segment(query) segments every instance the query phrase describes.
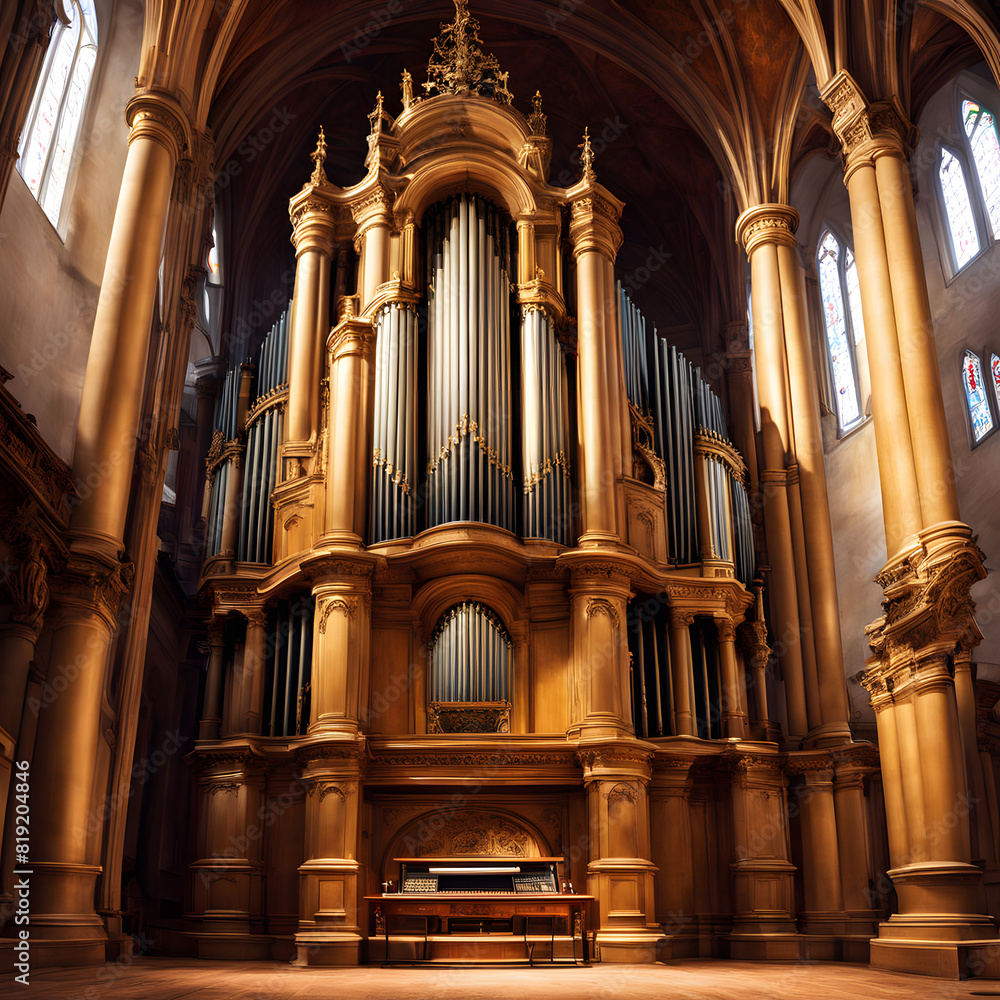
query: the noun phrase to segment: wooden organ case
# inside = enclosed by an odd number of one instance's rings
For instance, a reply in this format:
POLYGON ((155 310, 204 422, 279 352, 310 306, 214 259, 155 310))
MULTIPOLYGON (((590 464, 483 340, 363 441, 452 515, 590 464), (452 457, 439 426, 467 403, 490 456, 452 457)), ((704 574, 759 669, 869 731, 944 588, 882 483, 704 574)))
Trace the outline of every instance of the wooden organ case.
MULTIPOLYGON (((210 653, 201 736, 193 755, 202 817, 200 859, 193 863, 192 918, 200 954, 265 956, 264 923, 291 946, 300 964, 349 964, 386 957, 395 924, 416 920, 423 957, 456 956, 457 932, 497 941, 516 959, 548 934, 550 956, 585 957, 592 942, 604 961, 654 961, 665 940, 662 924, 695 893, 673 887, 676 865, 691 873, 698 837, 688 831, 684 782, 697 757, 740 757, 739 741, 768 737, 764 677, 767 654, 759 595, 754 605, 746 468, 728 437, 720 402, 695 368, 654 334, 614 279, 622 203, 598 181, 589 137, 580 142, 580 178, 567 188, 549 182, 552 145, 538 93, 521 114, 494 57, 483 55, 465 0, 456 0, 456 16, 437 40, 421 97, 404 71, 397 116, 379 93, 370 121, 364 179, 343 189, 327 179, 322 132, 308 183, 289 203, 297 265, 293 303, 261 345, 258 359, 232 370, 213 438, 205 503, 210 538, 201 584, 211 603, 210 653), (757 678, 753 729, 748 723, 748 675, 757 678), (401 856, 398 892, 379 888, 401 856), (563 892, 556 864, 585 893, 563 892)), ((755 932, 754 899, 767 897, 768 928, 780 927, 791 904, 791 869, 783 842, 754 840, 738 824, 755 809, 767 829, 782 830, 776 747, 758 743, 753 751, 755 782, 732 809, 732 842, 758 846, 732 866, 734 912, 755 932)))

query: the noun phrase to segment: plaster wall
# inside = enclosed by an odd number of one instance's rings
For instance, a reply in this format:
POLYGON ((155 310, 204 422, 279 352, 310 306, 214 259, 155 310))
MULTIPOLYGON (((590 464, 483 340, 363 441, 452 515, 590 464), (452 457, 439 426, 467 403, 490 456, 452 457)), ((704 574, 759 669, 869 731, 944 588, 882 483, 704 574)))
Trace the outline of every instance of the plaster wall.
POLYGON ((98 0, 98 59, 82 130, 82 138, 69 178, 58 230, 53 227, 15 168, 0 215, 0 315, 0 364, 15 376, 7 387, 27 413, 35 414, 40 433, 62 459, 72 462, 77 421, 95 313, 126 155, 128 130, 124 120, 124 106, 133 93, 142 36, 143 4, 138 0, 98 0))

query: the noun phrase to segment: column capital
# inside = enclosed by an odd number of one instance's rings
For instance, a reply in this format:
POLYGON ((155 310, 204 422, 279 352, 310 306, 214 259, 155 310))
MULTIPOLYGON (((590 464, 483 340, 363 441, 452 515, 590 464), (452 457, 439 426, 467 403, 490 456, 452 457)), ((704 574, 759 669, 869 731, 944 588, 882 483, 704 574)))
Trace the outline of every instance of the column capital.
POLYGON ((63 573, 52 581, 52 595, 57 606, 59 617, 87 621, 100 621, 112 635, 118 628, 122 615, 122 606, 126 596, 131 592, 134 579, 134 566, 128 561, 109 562, 95 557, 72 553, 63 573))
POLYGON ((619 221, 624 204, 601 185, 589 184, 571 201, 571 218, 569 233, 575 258, 586 252, 596 252, 610 261, 614 261, 623 239, 619 221))
POLYGON ((372 321, 351 316, 339 322, 331 333, 328 342, 332 361, 336 362, 349 355, 358 355, 364 360, 370 360, 375 342, 375 332, 372 321))
POLYGON ((317 196, 311 187, 307 187, 297 196, 291 200, 289 210, 293 231, 291 238, 297 257, 309 251, 318 251, 330 259, 333 255, 338 221, 335 217, 335 206, 323 196, 317 196))
POLYGON ((912 690, 938 684, 951 685, 952 657, 969 652, 983 638, 974 616, 975 607, 969 588, 985 577, 984 556, 967 525, 956 522, 942 522, 911 537, 901 550, 874 579, 884 589, 883 615, 866 629, 872 654, 861 682, 869 690, 875 711, 912 690))
POLYGON ((845 70, 840 70, 821 91, 821 97, 833 113, 832 127, 842 146, 846 181, 857 167, 873 164, 879 156, 888 155, 907 160, 917 141, 917 128, 905 117, 897 95, 885 100, 869 102, 852 76, 845 70))
POLYGON ((263 606, 244 608, 241 612, 246 619, 248 628, 265 628, 267 624, 267 609, 263 606))
POLYGON ((170 152, 175 164, 192 143, 192 129, 188 117, 174 97, 164 92, 146 91, 134 95, 126 105, 125 114, 126 121, 130 128, 129 143, 141 138, 148 138, 161 144, 170 152))
POLYGON ((788 205, 777 203, 763 203, 747 209, 739 217, 736 222, 736 240, 743 245, 749 259, 758 247, 768 244, 784 245, 795 247, 796 242, 794 234, 799 222, 799 216, 796 209, 788 205))

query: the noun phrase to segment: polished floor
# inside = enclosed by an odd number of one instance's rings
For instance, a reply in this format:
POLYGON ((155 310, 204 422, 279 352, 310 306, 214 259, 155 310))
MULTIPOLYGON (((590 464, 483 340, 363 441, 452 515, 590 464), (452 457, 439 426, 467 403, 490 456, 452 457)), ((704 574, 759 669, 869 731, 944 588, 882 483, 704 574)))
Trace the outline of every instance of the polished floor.
POLYGON ((813 1000, 933 1000, 1000 995, 1000 979, 952 982, 874 971, 862 966, 826 963, 792 964, 691 960, 662 965, 627 966, 606 964, 574 968, 409 968, 296 969, 284 964, 257 962, 221 962, 139 957, 121 965, 82 969, 40 969, 31 973, 28 989, 12 981, 0 982, 0 997, 24 996, 34 1000, 291 1000, 425 1000, 432 997, 461 1000, 612 1000, 813 1000))

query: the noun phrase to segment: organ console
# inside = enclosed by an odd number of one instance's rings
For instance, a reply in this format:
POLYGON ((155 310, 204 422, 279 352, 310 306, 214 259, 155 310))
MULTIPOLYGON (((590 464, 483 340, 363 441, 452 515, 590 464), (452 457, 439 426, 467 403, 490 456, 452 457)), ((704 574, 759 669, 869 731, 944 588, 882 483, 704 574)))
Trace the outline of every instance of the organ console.
POLYGON ((534 964, 534 948, 548 937, 549 963, 557 960, 557 940, 569 938, 573 963, 590 961, 586 927, 587 906, 594 897, 560 889, 558 868, 561 858, 427 857, 393 859, 400 866, 398 891, 365 897, 371 906, 371 931, 384 942, 384 961, 389 964, 393 933, 401 941, 404 928, 418 931, 416 943, 421 945, 419 959, 414 951, 402 960, 408 963, 452 957, 460 940, 465 944, 463 958, 467 960, 473 950, 469 941, 459 936, 472 932, 493 945, 493 952, 508 961, 520 958, 534 964), (577 938, 580 942, 580 960, 577 956, 577 938))

